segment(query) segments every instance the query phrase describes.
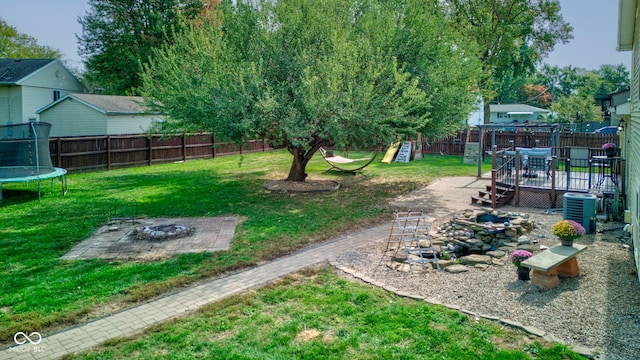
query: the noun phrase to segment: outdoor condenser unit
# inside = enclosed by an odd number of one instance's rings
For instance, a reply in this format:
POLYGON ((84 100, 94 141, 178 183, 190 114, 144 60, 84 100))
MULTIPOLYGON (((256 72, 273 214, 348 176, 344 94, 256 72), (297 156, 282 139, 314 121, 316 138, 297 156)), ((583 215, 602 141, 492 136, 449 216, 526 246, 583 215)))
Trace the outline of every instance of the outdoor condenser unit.
POLYGON ((572 220, 581 224, 585 229, 587 233, 593 233, 595 229, 596 206, 597 198, 594 194, 572 193, 565 193, 563 197, 563 216, 565 220, 572 220))

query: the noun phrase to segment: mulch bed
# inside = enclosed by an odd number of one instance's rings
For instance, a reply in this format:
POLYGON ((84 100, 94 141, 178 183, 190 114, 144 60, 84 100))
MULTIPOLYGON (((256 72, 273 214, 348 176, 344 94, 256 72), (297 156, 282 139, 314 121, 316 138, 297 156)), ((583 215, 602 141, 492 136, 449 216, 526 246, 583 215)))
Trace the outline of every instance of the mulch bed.
POLYGON ((309 192, 320 192, 337 190, 340 185, 338 182, 330 180, 307 180, 303 182, 293 181, 277 180, 265 183, 263 187, 267 190, 275 192, 284 192, 291 193, 296 192, 300 193, 309 192))

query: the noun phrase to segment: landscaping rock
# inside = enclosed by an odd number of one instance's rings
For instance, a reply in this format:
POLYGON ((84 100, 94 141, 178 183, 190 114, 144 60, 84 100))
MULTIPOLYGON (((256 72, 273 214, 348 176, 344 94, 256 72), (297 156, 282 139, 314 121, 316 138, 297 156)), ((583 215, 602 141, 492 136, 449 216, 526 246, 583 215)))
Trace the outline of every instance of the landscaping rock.
POLYGON ((477 264, 484 264, 491 265, 492 263, 492 259, 490 256, 484 255, 473 254, 465 256, 464 256, 459 259, 459 262, 464 265, 468 265, 473 266, 477 264))
POLYGON ((518 238, 517 243, 520 245, 529 244, 531 243, 531 239, 527 236, 525 235, 523 235, 518 238))
POLYGON ((469 268, 463 265, 458 264, 454 264, 456 265, 449 266, 445 268, 445 271, 451 273, 460 273, 469 271, 469 268))
POLYGON ((493 251, 487 251, 485 254, 492 257, 493 258, 502 258, 506 256, 506 252, 501 250, 495 250, 493 251))

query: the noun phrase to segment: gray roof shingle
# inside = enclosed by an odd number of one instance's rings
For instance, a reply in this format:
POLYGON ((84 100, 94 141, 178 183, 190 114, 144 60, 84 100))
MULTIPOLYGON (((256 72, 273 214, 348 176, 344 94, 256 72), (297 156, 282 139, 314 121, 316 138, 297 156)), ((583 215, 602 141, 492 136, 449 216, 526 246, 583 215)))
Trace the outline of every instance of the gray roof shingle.
POLYGON ((8 59, 4 58, 0 60, 0 83, 10 84, 14 84, 46 65, 57 60, 53 59, 8 59))
POLYGON ((143 97, 137 96, 128 96, 106 95, 92 94, 74 93, 69 95, 108 114, 139 114, 149 112, 148 108, 144 105, 144 101, 143 97))
POLYGON ((548 113, 549 111, 545 109, 540 108, 524 104, 490 104, 490 112, 502 112, 506 113, 511 112, 523 112, 544 113, 548 113))

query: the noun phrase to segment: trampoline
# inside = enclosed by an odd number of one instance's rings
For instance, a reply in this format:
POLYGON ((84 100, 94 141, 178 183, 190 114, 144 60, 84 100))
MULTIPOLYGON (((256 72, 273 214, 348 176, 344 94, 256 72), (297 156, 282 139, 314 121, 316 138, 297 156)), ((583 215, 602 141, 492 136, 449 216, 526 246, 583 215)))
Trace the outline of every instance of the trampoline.
POLYGON ((67 193, 66 173, 65 169, 54 167, 51 160, 49 148, 49 137, 51 124, 39 122, 0 126, 0 202, 2 202, 2 184, 7 183, 38 181, 38 198, 41 198, 41 180, 51 179, 53 187, 55 179, 59 178, 62 184, 63 195, 67 193))

